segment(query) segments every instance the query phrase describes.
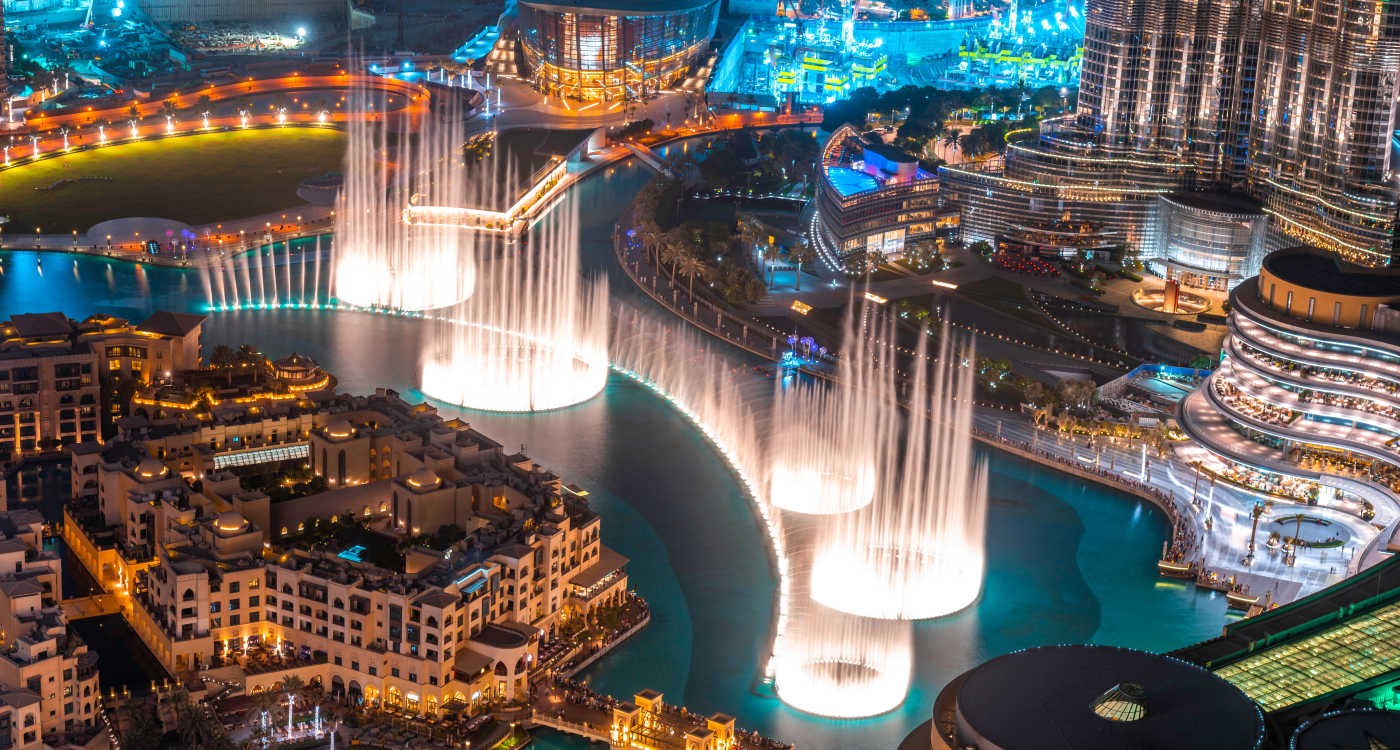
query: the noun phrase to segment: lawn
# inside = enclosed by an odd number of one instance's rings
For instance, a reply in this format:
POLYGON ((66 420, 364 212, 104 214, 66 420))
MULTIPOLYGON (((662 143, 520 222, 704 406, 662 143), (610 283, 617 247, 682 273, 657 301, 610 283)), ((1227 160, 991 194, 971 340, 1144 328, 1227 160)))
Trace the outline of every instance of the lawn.
POLYGON ((10 216, 5 233, 32 232, 37 225, 46 233, 82 232, 100 221, 133 216, 161 217, 196 224, 258 215, 305 203, 296 194, 296 186, 305 179, 340 169, 345 147, 344 133, 323 129, 287 128, 213 133, 111 146, 0 171, 0 214, 10 216))

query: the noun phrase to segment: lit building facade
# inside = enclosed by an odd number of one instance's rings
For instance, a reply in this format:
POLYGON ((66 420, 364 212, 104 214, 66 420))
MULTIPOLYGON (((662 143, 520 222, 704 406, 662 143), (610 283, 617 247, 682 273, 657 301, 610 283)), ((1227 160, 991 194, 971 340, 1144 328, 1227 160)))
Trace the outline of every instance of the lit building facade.
POLYGON ((1383 0, 1346 0, 1317 6, 1273 0, 1263 3, 1250 130, 1249 182, 1262 198, 1279 231, 1290 238, 1335 252, 1348 260, 1370 266, 1387 265, 1396 259, 1397 192, 1391 143, 1400 95, 1400 8, 1383 0))
POLYGON ((241 463, 212 469, 199 423, 181 415, 127 419, 117 439, 99 449, 73 448, 75 501, 65 512, 64 536, 75 555, 107 589, 122 595, 123 613, 158 660, 172 672, 256 659, 261 665, 244 679, 247 692, 270 688, 290 673, 321 684, 332 697, 427 714, 528 695, 529 679, 573 653, 556 647, 540 654, 557 625, 626 601, 628 581, 625 558, 600 544, 601 521, 582 498, 587 494, 456 420, 443 421, 430 406, 407 404, 391 391, 362 397, 328 393, 289 404, 232 404, 221 410, 224 422, 261 425, 248 435, 277 436, 274 446, 304 445, 296 457, 267 452, 259 458, 326 484, 271 503, 266 493, 240 487, 241 463), (345 542, 308 544, 306 540, 346 533, 345 542))
POLYGON ((1246 196, 1211 192, 1188 192, 1157 197, 1151 224, 1156 257, 1147 264, 1152 271, 1165 279, 1178 281, 1184 286, 1226 291, 1257 272, 1266 252, 1268 218, 1259 204, 1246 196))
POLYGON ((715 30, 721 0, 619 0, 592 2, 585 0, 519 0, 515 10, 518 33, 534 85, 543 92, 584 101, 620 101, 640 98, 680 83, 693 61, 708 47, 715 30))
POLYGON ((1256 485, 1266 484, 1308 500, 1364 482, 1392 489, 1400 485, 1400 336, 1400 274, 1344 264, 1320 250, 1303 247, 1274 252, 1264 259, 1259 275, 1234 288, 1221 366, 1178 406, 1178 420, 1185 432, 1214 456, 1214 470, 1256 485))
POLYGON ((200 360, 199 337, 204 316, 159 312, 137 326, 121 319, 96 314, 81 322, 70 320, 61 313, 17 314, 0 325, 0 432, 0 449, 19 456, 58 446, 98 440, 104 417, 111 418, 111 387, 104 394, 103 379, 110 385, 127 378, 143 384, 177 370, 195 367, 200 360))
POLYGON ((1042 224, 1049 217, 1121 240, 1128 255, 1169 262, 1150 223, 1157 196, 1186 191, 1243 191, 1264 205, 1269 250, 1306 242, 1367 266, 1388 265, 1396 253, 1397 194, 1391 145, 1400 83, 1400 11, 1378 0, 1346 2, 1315 11, 1311 6, 1277 2, 1258 4, 1203 0, 1101 0, 1089 4, 1079 96, 1074 117, 1043 123, 1040 137, 1009 142, 1004 168, 942 168, 949 194, 963 209, 964 236, 986 240, 1025 221, 1042 224), (1114 205, 1106 211, 1100 201, 1083 199, 1087 186, 1114 205))
POLYGON ((859 135, 851 126, 842 126, 832 135, 823 148, 820 190, 817 197, 817 242, 822 252, 834 260, 861 254, 868 258, 890 258, 900 256, 907 243, 935 238, 940 229, 950 229, 954 213, 939 208, 939 180, 936 175, 922 168, 914 157, 884 144, 876 134, 859 135))

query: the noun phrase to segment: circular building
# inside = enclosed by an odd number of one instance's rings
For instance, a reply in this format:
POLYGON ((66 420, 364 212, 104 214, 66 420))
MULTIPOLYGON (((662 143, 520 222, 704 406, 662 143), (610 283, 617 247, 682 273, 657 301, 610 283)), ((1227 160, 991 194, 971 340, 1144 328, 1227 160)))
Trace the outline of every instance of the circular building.
POLYGON ((930 739, 934 748, 974 748, 978 750, 1027 750, 1047 747, 1046 738, 1053 735, 1056 747, 1110 750, 1154 747, 1250 750, 1261 746, 1265 738, 1264 717, 1256 704, 1229 682, 1185 661, 1141 651, 1105 646, 1052 646, 1017 652, 988 661, 959 677, 938 697, 930 739))
POLYGON ((1179 281, 1183 286, 1226 291, 1256 272, 1264 254, 1268 220, 1260 204, 1249 197, 1231 193, 1205 192, 1184 192, 1159 197, 1155 209, 1153 228, 1156 259, 1151 262, 1152 270, 1166 279, 1179 281))
POLYGON ((1305 722, 1294 731, 1289 744, 1290 750, 1335 750, 1339 748, 1383 748, 1400 747, 1400 712, 1383 710, 1360 709, 1326 714, 1316 720, 1305 722))
POLYGON ((719 0, 519 0, 516 10, 519 37, 535 88, 543 92, 583 101, 618 101, 638 98, 668 88, 680 81, 695 58, 708 46, 714 33, 719 9, 719 0))

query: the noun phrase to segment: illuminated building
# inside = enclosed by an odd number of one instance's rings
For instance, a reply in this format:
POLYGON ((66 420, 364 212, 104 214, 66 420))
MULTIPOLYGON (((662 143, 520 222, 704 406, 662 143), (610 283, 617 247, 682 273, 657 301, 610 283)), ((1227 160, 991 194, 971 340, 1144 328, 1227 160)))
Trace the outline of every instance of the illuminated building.
POLYGON ((920 166, 917 159, 884 143, 877 134, 858 135, 851 126, 843 126, 833 133, 823 149, 820 191, 817 198, 818 243, 829 256, 842 259, 860 252, 871 258, 898 257, 909 242, 933 238, 952 218, 938 208, 939 181, 937 176, 920 166))
POLYGON ((81 322, 71 320, 61 313, 17 314, 0 325, 4 340, 0 342, 0 448, 17 456, 60 445, 67 445, 99 438, 104 408, 111 408, 109 393, 104 394, 101 379, 106 374, 113 382, 128 379, 144 384, 173 370, 193 368, 199 360, 199 330, 205 316, 158 312, 137 326, 120 319, 96 314, 81 322))
MULTIPOLYGON (((39 720, 12 728, 30 739, 13 744, 22 748, 41 736, 57 747, 64 744, 52 740, 62 735, 80 745, 85 743, 78 735, 90 737, 97 732, 100 695, 97 670, 98 654, 68 630, 68 620, 60 606, 61 557, 56 551, 43 549, 44 519, 36 510, 0 511, 0 571, 0 624, 0 695, 27 688, 33 692, 39 720)), ((0 717, 0 745, 11 735, 0 717)))
POLYGON ((617 101, 637 99, 679 84, 698 55, 707 48, 714 33, 721 0, 552 0, 519 0, 515 10, 517 29, 533 84, 542 92, 585 101, 617 101))
POLYGON ((1181 429, 1213 455, 1205 467, 1243 481, 1290 486, 1301 499, 1326 498, 1339 491, 1351 491, 1357 482, 1394 488, 1400 460, 1400 313, 1400 274, 1348 265, 1319 250, 1303 247, 1274 252, 1265 258, 1258 276, 1244 281, 1233 290, 1221 365, 1177 407, 1181 429))
POLYGON ((159 23, 197 23, 241 21, 283 22, 289 26, 288 31, 298 22, 303 22, 313 18, 339 18, 342 24, 348 16, 346 3, 336 0, 138 0, 141 10, 153 21, 159 23))
POLYGON ((1014 750, 1045 747, 1048 732, 1064 747, 1125 748, 1270 748, 1296 750, 1391 747, 1400 736, 1400 689, 1400 558, 1390 557, 1336 584, 1297 601, 1226 625, 1222 635, 1160 655, 1103 646, 1052 646, 1029 649, 994 658, 948 682, 935 701, 931 719, 909 735, 900 747, 940 750, 1014 750))
POLYGON ((1262 20, 1249 128, 1249 180, 1281 234, 1337 253, 1349 260, 1371 266, 1390 264, 1396 257, 1397 192, 1392 137, 1395 124, 1395 103, 1400 94, 1400 10, 1385 0, 1346 0, 1314 7, 1306 4, 1262 3, 1262 20))
POLYGON ((944 75, 947 79, 956 83, 975 86, 992 85, 1016 85, 1023 81, 1030 86, 1042 86, 1046 85, 1071 86, 1078 83, 1083 56, 1082 48, 1074 45, 1018 44, 999 38, 966 41, 957 53, 958 63, 944 75))
MULTIPOLYGON (((276 406, 230 405, 215 413, 222 429, 241 431, 216 446, 207 441, 204 427, 187 418, 129 419, 118 438, 104 446, 73 447, 74 502, 65 510, 64 537, 71 550, 107 590, 129 595, 131 626, 166 669, 177 672, 254 659, 264 665, 242 677, 246 693, 271 688, 292 670, 339 699, 430 715, 496 700, 522 700, 528 693, 528 674, 542 668, 539 645, 557 625, 624 601, 628 584, 627 559, 600 544, 601 521, 579 490, 457 420, 444 421, 430 405, 406 403, 390 390, 363 397, 327 393, 276 406), (304 484, 272 486, 265 492, 241 487, 241 473, 310 477, 304 484), (228 454, 244 459, 207 468, 228 454)), ((298 357, 278 365, 310 370, 298 357)))
POLYGON ((1028 750, 1045 747, 1047 731, 1064 747, 1093 747, 1099 750, 1125 750, 1150 746, 1231 750, 1255 750, 1263 746, 1266 736, 1264 718, 1257 706, 1235 686, 1199 666, 1177 658, 1110 646, 1070 645, 1033 648, 997 657, 959 676, 940 693, 934 707, 935 721, 915 731, 926 733, 922 746, 942 750, 1028 750))
POLYGON ((1242 189, 1261 202, 1270 219, 1266 243, 1273 250, 1303 241, 1367 265, 1388 265, 1393 254, 1397 203, 1391 160, 1392 107, 1400 82, 1400 16, 1379 0, 1356 0, 1314 12, 1309 6, 1271 5, 1267 9, 1219 0, 1103 0, 1089 5, 1079 97, 1075 116, 1044 122, 1038 139, 1010 138, 1004 166, 943 168, 944 184, 961 209, 964 238, 989 240, 1025 222, 1065 221, 1119 242, 1127 254, 1169 262, 1149 222, 1158 196, 1175 192, 1242 189), (1089 188, 1115 205, 1108 209, 1084 194, 1089 188))
POLYGON ((1209 192, 1184 192, 1157 198, 1151 228, 1157 258, 1147 264, 1153 272, 1165 279, 1179 281, 1182 285, 1225 291, 1257 272, 1266 251, 1267 217, 1258 203, 1247 196, 1209 192))

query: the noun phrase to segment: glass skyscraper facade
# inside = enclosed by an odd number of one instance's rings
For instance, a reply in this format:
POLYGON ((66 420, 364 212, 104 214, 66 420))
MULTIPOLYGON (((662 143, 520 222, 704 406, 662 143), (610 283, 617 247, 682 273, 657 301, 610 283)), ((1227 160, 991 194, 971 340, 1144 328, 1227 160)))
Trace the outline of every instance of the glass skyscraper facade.
POLYGON ((714 34, 720 0, 619 0, 613 3, 547 2, 520 1, 516 10, 520 38, 535 86, 543 92, 583 101, 619 101, 642 97, 673 85, 683 78, 690 64, 705 49, 714 34))
MULTIPOLYGON (((1040 137, 1009 143, 1004 166, 995 170, 944 168, 945 194, 967 200, 961 205, 964 236, 980 240, 1059 213, 1058 221, 1121 239, 1127 251, 1165 260, 1150 221, 1158 194, 1203 190, 1243 192, 1260 201, 1269 220, 1269 248, 1307 242, 1366 266, 1390 265, 1400 254, 1396 247, 1397 191, 1391 145, 1400 85, 1400 8, 1383 0, 1345 0, 1321 4, 1296 0, 1089 0, 1080 94, 1074 116, 1043 124, 1040 137), (1112 198, 1114 206, 1081 199, 1083 185, 1112 198)), ((1229 258, 1199 259, 1203 267, 1228 267, 1229 258)))

